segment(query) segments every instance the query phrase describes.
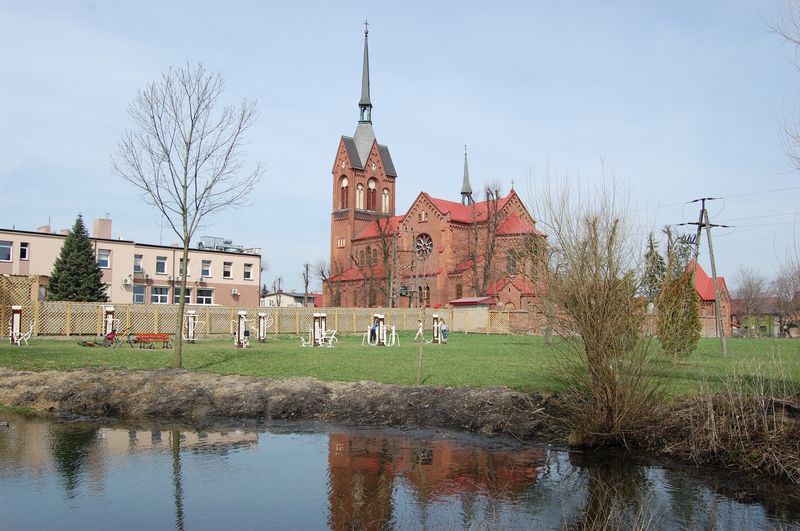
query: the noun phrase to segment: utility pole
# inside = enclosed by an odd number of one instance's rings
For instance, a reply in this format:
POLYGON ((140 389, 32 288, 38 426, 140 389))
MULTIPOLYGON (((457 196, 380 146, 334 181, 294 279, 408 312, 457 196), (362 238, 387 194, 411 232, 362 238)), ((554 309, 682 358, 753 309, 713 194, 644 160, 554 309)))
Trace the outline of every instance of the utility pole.
POLYGON ((728 353, 727 342, 724 325, 722 317, 721 302, 712 241, 711 230, 714 227, 720 227, 727 228, 730 226, 711 224, 706 206, 706 201, 716 200, 721 198, 709 197, 704 197, 689 202, 692 203, 701 202, 701 207, 698 222, 692 223, 686 223, 681 225, 697 225, 697 230, 695 240, 695 273, 697 268, 701 236, 701 232, 705 227, 708 243, 715 298, 715 316, 718 335, 720 339, 723 357, 727 359, 728 353))

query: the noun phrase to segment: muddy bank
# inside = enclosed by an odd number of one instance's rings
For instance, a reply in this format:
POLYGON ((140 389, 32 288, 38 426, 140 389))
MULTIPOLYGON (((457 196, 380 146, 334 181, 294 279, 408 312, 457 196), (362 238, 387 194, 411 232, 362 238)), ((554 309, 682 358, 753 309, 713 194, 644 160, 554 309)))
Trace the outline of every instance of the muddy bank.
POLYGON ((109 369, 31 372, 0 369, 0 403, 10 407, 23 407, 48 413, 121 418, 156 417, 201 425, 217 418, 315 420, 374 425, 437 427, 483 433, 503 433, 522 438, 559 439, 557 424, 547 412, 548 400, 545 396, 517 392, 501 388, 457 388, 405 387, 369 382, 324 382, 306 378, 277 379, 221 375, 173 369, 146 371, 126 371, 109 369))

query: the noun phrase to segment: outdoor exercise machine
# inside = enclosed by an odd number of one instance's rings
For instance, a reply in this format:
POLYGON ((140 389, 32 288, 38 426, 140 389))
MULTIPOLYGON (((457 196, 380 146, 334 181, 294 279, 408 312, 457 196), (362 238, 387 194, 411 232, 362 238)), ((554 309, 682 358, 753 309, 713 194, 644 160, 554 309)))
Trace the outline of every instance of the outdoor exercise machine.
POLYGON ((196 336, 198 328, 205 324, 204 321, 199 321, 196 310, 188 310, 185 316, 183 330, 183 339, 190 343, 195 343, 197 338, 196 336))
POLYGON ((237 318, 234 322, 235 326, 234 337, 234 345, 238 348, 245 348, 248 346, 250 333, 246 311, 239 311, 237 314, 237 318))

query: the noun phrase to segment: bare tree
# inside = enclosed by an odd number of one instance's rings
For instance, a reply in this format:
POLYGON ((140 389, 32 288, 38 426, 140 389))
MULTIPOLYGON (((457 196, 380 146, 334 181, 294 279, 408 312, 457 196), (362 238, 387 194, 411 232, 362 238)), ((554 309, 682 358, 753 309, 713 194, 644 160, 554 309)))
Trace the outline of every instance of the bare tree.
POLYGON ((486 185, 484 193, 485 197, 485 214, 478 210, 479 203, 472 203, 472 224, 470 236, 468 242, 468 257, 471 262, 471 269, 473 288, 477 296, 485 295, 493 278, 492 271, 498 230, 503 220, 499 206, 501 195, 501 190, 498 184, 486 185))
POLYGON ((745 318, 757 315, 763 312, 767 301, 769 284, 767 278, 754 269, 746 266, 740 266, 737 281, 737 286, 734 292, 734 297, 740 301, 743 316, 745 318))
MULTIPOLYGON (((246 132, 254 125, 257 115, 255 102, 243 100, 240 106, 218 106, 225 86, 220 74, 207 72, 202 64, 192 67, 188 64, 181 68, 171 68, 158 79, 140 90, 128 110, 136 128, 126 130, 120 143, 118 154, 112 158, 112 171, 141 191, 146 201, 158 209, 183 245, 182 264, 188 265, 188 250, 196 230, 206 218, 227 208, 243 205, 264 173, 259 163, 252 171, 244 172, 242 159, 246 132)), ((176 367, 182 367, 182 331, 187 275, 181 275, 174 362, 176 367)))
POLYGON ((303 281, 304 287, 304 299, 303 306, 306 307, 308 306, 308 297, 309 293, 308 288, 310 280, 310 264, 306 262, 303 266, 303 271, 301 275, 303 281))
POLYGON ((281 300, 283 292, 282 286, 283 280, 281 276, 277 276, 273 281, 272 286, 272 290, 276 297, 276 304, 279 308, 281 305, 281 300))
POLYGON ((798 301, 798 293, 800 293, 800 267, 795 260, 788 259, 780 264, 774 279, 771 284, 772 290, 777 298, 776 308, 778 313, 778 317, 781 336, 785 336, 790 326, 800 321, 800 301, 798 301))

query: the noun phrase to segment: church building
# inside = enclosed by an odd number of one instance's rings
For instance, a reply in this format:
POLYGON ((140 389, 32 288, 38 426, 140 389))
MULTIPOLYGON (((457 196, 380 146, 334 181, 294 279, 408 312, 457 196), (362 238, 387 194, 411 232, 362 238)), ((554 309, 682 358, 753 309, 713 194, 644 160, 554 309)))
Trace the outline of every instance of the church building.
POLYGON ((492 297, 498 306, 508 309, 525 309, 537 299, 536 270, 545 236, 536 228, 536 223, 514 190, 503 196, 495 189, 486 189, 480 202, 474 199, 469 177, 466 148, 460 201, 435 198, 422 191, 404 213, 397 215, 395 207, 397 173, 388 146, 378 143, 373 130, 369 77, 368 32, 365 28, 361 96, 359 102, 359 117, 354 136, 341 136, 332 170, 332 202, 329 276, 324 283, 324 302, 326 306, 363 307, 407 307, 418 306, 443 307, 456 300, 469 301, 470 297, 492 297))

